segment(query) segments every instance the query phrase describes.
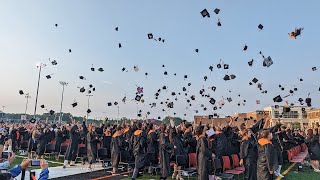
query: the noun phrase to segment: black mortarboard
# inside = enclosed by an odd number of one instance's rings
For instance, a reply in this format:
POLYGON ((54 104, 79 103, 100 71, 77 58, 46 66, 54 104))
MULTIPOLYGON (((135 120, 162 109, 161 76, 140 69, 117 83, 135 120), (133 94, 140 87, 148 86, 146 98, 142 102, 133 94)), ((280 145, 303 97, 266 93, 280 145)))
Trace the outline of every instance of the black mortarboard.
POLYGON ((44 108, 45 108, 45 105, 42 105, 39 107, 44 108))
POLYGON ((169 108, 173 108, 174 105, 173 102, 171 102, 167 104, 168 109, 169 108))
POLYGON ((289 106, 285 107, 283 107, 283 112, 290 112, 290 110, 291 110, 289 106))
POLYGON ((184 91, 186 91, 186 88, 184 87, 181 89, 184 91))
POLYGON ((118 102, 114 102, 114 105, 117 106, 118 104, 118 102))
POLYGON ((226 80, 230 80, 230 76, 229 75, 225 75, 223 79, 223 80, 228 81, 226 80))
POLYGON ((214 85, 213 87, 212 85, 211 90, 216 91, 216 87, 214 85))
POLYGON ((95 91, 95 87, 91 90, 95 91))
POLYGON ((51 110, 49 112, 50 115, 54 115, 55 111, 51 110))
POLYGON ((299 102, 303 102, 304 100, 301 98, 298 99, 299 102))
POLYGON ((172 92, 171 95, 174 96, 177 94, 174 92, 172 92))
POLYGON ((81 88, 80 89, 81 94, 82 93, 85 92, 85 88, 83 87, 81 88))
POLYGON ((309 107, 313 106, 311 104, 311 98, 306 98, 305 102, 306 102, 308 107, 309 107))
POLYGON ((184 75, 185 80, 187 77, 187 75, 184 75))
POLYGON ((281 90, 284 91, 285 89, 286 88, 282 87, 281 90))
POLYGON ((195 100, 195 96, 193 94, 190 98, 191 100, 195 100))
POLYGON ((105 70, 103 68, 99 68, 98 71, 103 72, 105 70))
POLYGON ((229 64, 224 64, 224 69, 229 69, 229 64))
POLYGON ((307 110, 305 108, 301 108, 301 111, 304 112, 307 110))
POLYGON ((214 98, 210 98, 210 102, 209 100, 210 104, 214 105, 216 101, 214 98))
POLYGON ((158 41, 161 41, 162 38, 160 37, 159 36, 158 41))
POLYGON ((316 71, 318 69, 316 67, 312 67, 312 71, 316 71))
POLYGON ((295 86, 294 91, 298 91, 298 87, 297 89, 295 86))
POLYGON ((204 77, 205 82, 208 78, 207 76, 204 76, 204 77))
POLYGON ((92 88, 94 86, 91 84, 90 83, 89 88, 92 88))
POLYGON ((73 52, 71 51, 73 50, 69 49, 69 53, 73 52))
POLYGON ((163 67, 165 67, 164 63, 162 66, 163 67))
POLYGON ((53 65, 57 65, 57 61, 56 60, 52 60, 54 61, 51 61, 52 66, 53 65))
POLYGON ((214 8, 214 12, 217 14, 219 14, 220 10, 221 9, 216 8, 215 10, 214 8))
POLYGON ((118 45, 119 48, 122 48, 122 46, 120 42, 118 45))
POLYGON ((88 114, 92 112, 89 108, 87 111, 88 114))
POLYGON ((162 89, 165 90, 168 88, 165 86, 163 86, 162 89))
POLYGON ((51 75, 47 75, 46 77, 47 79, 51 79, 51 75))
POLYGON ((84 76, 79 76, 80 79, 83 80, 85 79, 84 76))
POLYGON ((23 90, 19 90, 19 94, 22 95, 24 94, 23 90))
POLYGON ((200 12, 203 17, 207 17, 210 18, 210 15, 208 11, 206 10, 208 9, 205 9, 200 12))
POLYGON ((148 34, 148 39, 153 39, 153 34, 151 33, 148 34))
POLYGON ((249 82, 249 85, 252 85, 252 82, 249 82))
POLYGON ((275 109, 278 109, 279 107, 279 105, 275 105, 275 109))
POLYGON ((291 94, 295 92, 292 90, 290 90, 289 93, 291 93, 291 94))
POLYGON ((237 77, 233 74, 231 74, 230 77, 231 80, 235 79, 237 77))
POLYGON ((215 106, 214 105, 213 110, 217 110, 217 106, 215 106))
POLYGON ((158 118, 159 119, 161 119, 160 115, 158 118))
POLYGON ((118 27, 117 28, 116 26, 115 31, 118 31, 118 27))
POLYGON ((37 120, 33 118, 28 121, 31 123, 35 123, 36 121, 37 120))
POLYGON ((252 82, 257 83, 258 81, 258 79, 254 78, 252 81, 252 82))
POLYGON ((227 98, 228 103, 229 102, 232 102, 232 98, 228 97, 230 98, 227 98))
POLYGON ((247 50, 248 46, 246 44, 243 49, 245 52, 247 50))
POLYGON ((304 80, 301 78, 298 80, 302 82, 304 80))
POLYGON ((195 49, 195 52, 198 53, 199 51, 199 49, 195 49))
POLYGON ((274 103, 275 102, 282 102, 282 99, 280 95, 279 95, 273 98, 274 103))
POLYGON ((210 71, 213 71, 213 66, 209 66, 210 71))
POLYGON ((258 27, 261 31, 262 30, 264 26, 261 24, 259 24, 258 27))
POLYGON ((248 66, 249 64, 250 68, 253 64, 254 60, 252 58, 252 60, 248 62, 248 66))
POLYGON ((127 69, 123 67, 122 70, 123 71, 125 71, 127 69))
POLYGON ((166 70, 164 73, 164 75, 167 75, 168 74, 166 70))
POLYGON ((220 69, 222 67, 220 63, 218 65, 217 63, 217 68, 220 69))
POLYGON ((92 93, 91 90, 88 90, 88 94, 91 94, 92 93))
POLYGON ((55 27, 58 27, 58 24, 55 24, 55 27))
POLYGON ((135 99, 136 101, 140 101, 141 100, 141 96, 140 95, 136 95, 135 99))
POLYGON ((75 102, 71 104, 73 106, 71 107, 76 107, 78 104, 79 103, 75 102))
POLYGON ((203 110, 206 111, 207 109, 208 108, 204 107, 203 110))
POLYGON ((141 114, 139 113, 136 115, 139 117, 141 117, 141 114))
POLYGON ((176 76, 176 73, 174 73, 174 76, 176 76))
POLYGON ((220 27, 222 25, 220 21, 220 19, 218 19, 217 25, 220 27))

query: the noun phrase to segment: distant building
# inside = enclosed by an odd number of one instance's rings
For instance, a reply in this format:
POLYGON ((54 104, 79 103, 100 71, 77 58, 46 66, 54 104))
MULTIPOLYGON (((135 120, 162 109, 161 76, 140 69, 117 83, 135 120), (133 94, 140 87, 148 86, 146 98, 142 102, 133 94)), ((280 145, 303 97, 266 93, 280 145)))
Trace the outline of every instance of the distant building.
POLYGON ((201 121, 202 124, 207 124, 215 126, 219 126, 225 124, 227 124, 229 122, 229 118, 224 118, 212 117, 212 118, 208 116, 194 116, 194 124, 199 125, 201 121))
POLYGON ((295 123, 297 122, 301 124, 302 125, 307 125, 309 121, 307 112, 311 110, 311 108, 306 106, 292 106, 290 107, 290 111, 288 112, 282 111, 284 110, 284 106, 277 106, 279 107, 273 106, 269 106, 264 108, 264 111, 268 111, 271 116, 271 123, 274 125, 280 118, 280 122, 285 124, 286 123, 295 123))
POLYGON ((308 112, 309 122, 309 126, 313 128, 314 127, 315 127, 317 123, 317 127, 320 123, 320 108, 316 108, 318 109, 312 109, 309 111, 308 112))

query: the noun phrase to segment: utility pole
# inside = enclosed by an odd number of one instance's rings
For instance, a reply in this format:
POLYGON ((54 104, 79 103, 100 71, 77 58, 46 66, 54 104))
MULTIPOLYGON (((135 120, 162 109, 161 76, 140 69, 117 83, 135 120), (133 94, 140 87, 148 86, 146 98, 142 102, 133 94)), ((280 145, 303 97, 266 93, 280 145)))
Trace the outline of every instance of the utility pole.
POLYGON ((38 96, 39 90, 40 80, 42 67, 43 69, 46 65, 47 64, 39 63, 41 64, 37 64, 37 68, 39 68, 38 83, 37 88, 36 99, 34 113, 34 119, 36 119, 36 114, 37 106, 38 96))
POLYGON ((63 86, 62 95, 61 101, 60 112, 59 119, 59 123, 61 123, 62 119, 62 109, 64 94, 64 87, 68 85, 68 83, 63 81, 59 81, 59 83, 63 86))
POLYGON ((28 92, 25 96, 26 100, 27 98, 26 102, 25 113, 25 117, 27 115, 28 101, 29 97, 30 99, 31 97, 28 92))
MULTIPOLYGON (((94 95, 87 94, 89 95, 85 95, 88 96, 88 109, 91 109, 89 108, 90 106, 90 97, 94 95)), ((88 116, 89 118, 89 113, 87 111, 87 119, 89 119, 88 116)))

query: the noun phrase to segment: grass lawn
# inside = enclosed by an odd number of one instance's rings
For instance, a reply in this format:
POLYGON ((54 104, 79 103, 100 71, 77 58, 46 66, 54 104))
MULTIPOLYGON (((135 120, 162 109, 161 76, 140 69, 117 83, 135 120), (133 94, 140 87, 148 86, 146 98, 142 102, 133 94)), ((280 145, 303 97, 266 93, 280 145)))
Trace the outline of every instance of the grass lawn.
MULTIPOLYGON (((26 158, 19 156, 19 157, 16 155, 15 159, 11 166, 9 166, 9 169, 15 166, 16 165, 21 164, 21 162, 26 158)), ((60 161, 60 160, 58 161, 59 163, 52 163, 54 162, 58 162, 52 159, 52 158, 50 159, 46 159, 51 162, 49 162, 49 167, 63 166, 61 165, 63 164, 58 164, 60 163, 64 163, 63 162, 63 161, 62 159, 61 162, 60 161)), ((29 166, 29 169, 40 169, 40 166, 35 166, 33 167, 29 166)))
MULTIPOLYGON (((309 167, 302 167, 304 168, 303 171, 298 171, 298 166, 297 164, 285 175, 285 179, 292 180, 302 180, 300 179, 307 180, 320 180, 320 173, 317 173, 313 171, 314 170, 309 167)), ((282 169, 282 171, 285 171, 291 164, 289 165, 285 165, 282 169)))

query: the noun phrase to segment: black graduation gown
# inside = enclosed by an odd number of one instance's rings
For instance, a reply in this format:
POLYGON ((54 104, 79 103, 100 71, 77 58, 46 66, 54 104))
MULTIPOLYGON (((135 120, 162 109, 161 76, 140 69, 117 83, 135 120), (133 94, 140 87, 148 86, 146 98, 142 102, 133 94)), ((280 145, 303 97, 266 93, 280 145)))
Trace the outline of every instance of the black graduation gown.
POLYGON ((147 144, 148 142, 147 148, 147 152, 149 155, 148 160, 149 158, 150 163, 155 164, 159 161, 157 159, 159 152, 159 148, 158 137, 156 133, 152 130, 151 129, 148 133, 147 138, 147 144))
POLYGON ((244 140, 241 142, 240 151, 240 159, 243 159, 243 163, 245 168, 245 179, 250 180, 257 180, 257 166, 258 152, 258 148, 256 140, 254 138, 250 138, 246 140, 244 140))
POLYGON ((199 138, 197 142, 196 154, 197 158, 197 164, 198 180, 208 180, 209 178, 209 160, 211 156, 211 153, 208 146, 208 142, 205 136, 203 136, 199 138))
POLYGON ((222 156, 226 155, 227 151, 226 148, 227 143, 227 139, 224 133, 218 133, 220 134, 216 134, 212 137, 214 137, 213 147, 212 148, 213 153, 215 154, 217 158, 221 159, 222 156))
POLYGON ((119 134, 114 134, 111 141, 111 155, 112 167, 117 168, 118 168, 119 162, 120 162, 122 147, 123 149, 123 144, 124 140, 123 137, 118 135, 119 134))
POLYGON ((173 144, 175 147, 173 151, 174 155, 172 160, 175 161, 176 161, 176 156, 185 156, 186 159, 187 157, 186 152, 184 148, 184 144, 181 138, 180 134, 175 134, 173 137, 173 144))
POLYGON ((143 167, 144 167, 145 159, 146 152, 145 152, 147 144, 146 141, 147 140, 146 136, 144 132, 140 130, 136 130, 133 135, 132 137, 133 147, 133 153, 135 160, 135 168, 139 169, 143 167))
POLYGON ((270 174, 270 171, 274 172, 275 171, 277 167, 275 167, 275 149, 271 142, 269 140, 265 139, 259 139, 258 144, 258 151, 259 155, 258 160, 258 179, 261 180, 272 180, 274 175, 270 174))
POLYGON ((317 136, 317 135, 307 139, 308 149, 308 151, 310 155, 310 159, 313 160, 320 160, 320 151, 319 136, 317 136))
POLYGON ((77 125, 75 125, 71 128, 70 133, 70 141, 71 141, 69 145, 68 146, 65 156, 65 160, 70 160, 75 161, 77 155, 79 140, 80 142, 80 132, 79 134, 77 125))
POLYGON ((168 178, 166 177, 170 176, 170 169, 171 171, 170 164, 170 157, 172 152, 173 146, 173 145, 169 143, 169 138, 163 133, 160 134, 159 143, 159 148, 160 166, 160 174, 162 178, 168 178))
POLYGON ((57 154, 60 152, 60 148, 63 141, 63 137, 64 135, 62 130, 58 130, 56 134, 56 138, 55 151, 57 154))
POLYGON ((108 153, 107 152, 107 157, 110 158, 111 156, 111 145, 112 137, 110 136, 103 135, 105 136, 103 136, 102 147, 107 149, 108 153))
POLYGON ((97 145, 98 141, 97 137, 98 137, 96 133, 94 132, 90 132, 92 133, 87 133, 86 141, 87 143, 87 155, 89 163, 90 164, 94 163, 96 162, 97 154, 97 145))
POLYGON ((191 153, 196 153, 196 150, 197 140, 193 137, 191 132, 185 132, 183 137, 184 139, 185 144, 188 150, 188 154, 191 153))
POLYGON ((38 141, 39 141, 37 150, 38 156, 42 156, 43 155, 45 151, 45 147, 46 145, 49 141, 48 142, 49 137, 48 136, 48 132, 44 133, 41 133, 38 141))

